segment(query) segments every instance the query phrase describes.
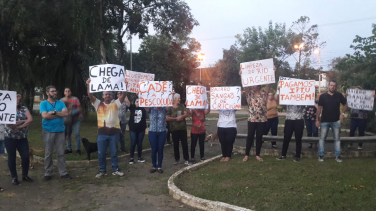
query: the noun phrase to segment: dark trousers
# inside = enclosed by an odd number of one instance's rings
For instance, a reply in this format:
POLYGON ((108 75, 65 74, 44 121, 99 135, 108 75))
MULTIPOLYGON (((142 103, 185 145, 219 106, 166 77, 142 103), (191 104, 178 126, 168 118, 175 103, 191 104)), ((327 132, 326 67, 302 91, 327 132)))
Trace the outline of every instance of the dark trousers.
POLYGON ((12 178, 17 178, 16 163, 16 149, 19 153, 21 158, 22 170, 22 176, 28 176, 29 166, 30 162, 29 155, 29 146, 28 141, 26 138, 22 139, 17 139, 5 138, 5 146, 7 150, 8 156, 8 165, 12 178))
POLYGON ((296 149, 296 157, 299 158, 300 158, 302 145, 301 139, 302 139, 304 128, 304 120, 302 119, 299 120, 286 120, 285 123, 284 134, 284 138, 282 150, 282 156, 286 156, 290 141, 293 133, 295 133, 296 149))
MULTIPOLYGON (((278 117, 274 117, 274 118, 267 119, 267 123, 266 121, 265 126, 264 135, 266 135, 270 132, 268 131, 271 130, 271 135, 273 136, 277 136, 278 126, 279 121, 278 117)), ((272 145, 276 145, 276 142, 272 142, 271 141, 272 145)))
MULTIPOLYGON (((350 137, 354 137, 355 136, 355 132, 358 127, 359 136, 364 136, 365 129, 366 127, 367 119, 357 119, 351 118, 350 121, 350 137)), ((358 146, 362 146, 362 143, 359 143, 358 146)))
POLYGON ((138 158, 141 158, 142 156, 142 143, 144 138, 145 132, 145 130, 141 131, 143 132, 136 132, 130 131, 131 144, 130 151, 130 157, 133 158, 134 158, 134 153, 136 145, 137 145, 138 154, 138 158))
POLYGON ((224 128, 218 127, 217 132, 219 140, 220 144, 221 142, 222 156, 225 157, 231 157, 233 148, 233 144, 234 144, 237 133, 237 129, 235 128, 224 128))
POLYGON ((264 132, 265 126, 265 122, 248 122, 248 133, 246 145, 246 156, 249 156, 251 148, 252 144, 253 146, 254 136, 256 132, 256 156, 260 156, 260 153, 262 145, 262 139, 264 132))
POLYGON ((169 122, 167 122, 167 127, 166 125, 167 131, 167 136, 166 134, 167 140, 166 138, 167 142, 170 142, 171 131, 170 130, 169 122))
POLYGON ((180 160, 179 143, 179 141, 181 141, 183 154, 184 160, 188 161, 189 159, 188 149, 187 136, 187 131, 185 130, 177 130, 171 132, 174 146, 174 152, 175 160, 180 160))
POLYGON ((195 156, 195 149, 197 144, 197 140, 199 140, 200 156, 202 158, 204 158, 204 146, 205 138, 205 134, 195 134, 191 133, 191 158, 193 159, 195 156))

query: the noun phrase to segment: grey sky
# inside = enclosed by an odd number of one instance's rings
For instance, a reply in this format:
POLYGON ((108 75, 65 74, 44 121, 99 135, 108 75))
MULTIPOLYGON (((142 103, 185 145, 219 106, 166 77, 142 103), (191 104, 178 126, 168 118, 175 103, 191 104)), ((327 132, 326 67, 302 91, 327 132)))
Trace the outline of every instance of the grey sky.
MULTIPOLYGON (((321 52, 322 67, 327 70, 330 59, 354 52, 349 47, 356 35, 364 37, 371 35, 371 31, 372 23, 376 23, 376 14, 374 11, 376 4, 376 0, 309 0, 271 0, 267 1, 255 0, 185 0, 191 9, 193 15, 199 21, 200 26, 194 28, 191 37, 195 38, 201 43, 202 51, 206 56, 203 66, 208 66, 214 64, 217 60, 222 58, 223 49, 229 49, 230 46, 235 43, 235 35, 240 34, 248 27, 258 27, 267 28, 269 21, 281 23, 285 23, 288 27, 301 16, 308 16, 311 20, 311 24, 319 24, 320 41, 327 41, 326 47, 321 52)), ((141 41, 134 39, 133 44, 133 52, 137 51, 141 41)), ((318 68, 318 56, 316 56, 314 66, 318 68)), ((292 66, 295 62, 294 57, 288 60, 292 66)))

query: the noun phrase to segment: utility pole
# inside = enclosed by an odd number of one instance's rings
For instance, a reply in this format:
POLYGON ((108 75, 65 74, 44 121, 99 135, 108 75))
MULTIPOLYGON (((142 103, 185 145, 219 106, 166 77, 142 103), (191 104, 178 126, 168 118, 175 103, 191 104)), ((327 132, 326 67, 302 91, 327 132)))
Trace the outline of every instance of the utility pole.
POLYGON ((132 72, 132 37, 130 34, 130 69, 132 72))

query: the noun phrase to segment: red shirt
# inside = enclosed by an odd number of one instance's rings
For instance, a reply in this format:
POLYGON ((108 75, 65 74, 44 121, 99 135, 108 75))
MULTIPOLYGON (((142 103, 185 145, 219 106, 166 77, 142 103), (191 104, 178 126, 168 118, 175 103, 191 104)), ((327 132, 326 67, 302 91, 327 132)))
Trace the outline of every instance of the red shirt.
POLYGON ((206 133, 205 120, 205 115, 204 113, 205 109, 193 109, 191 110, 192 116, 192 124, 191 133, 194 134, 204 134, 206 133))

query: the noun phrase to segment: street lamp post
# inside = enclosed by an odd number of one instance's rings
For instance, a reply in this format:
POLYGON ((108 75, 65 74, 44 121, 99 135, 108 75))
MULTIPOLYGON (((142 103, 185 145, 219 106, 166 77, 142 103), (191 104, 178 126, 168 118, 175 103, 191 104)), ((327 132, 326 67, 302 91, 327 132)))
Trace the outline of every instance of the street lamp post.
MULTIPOLYGON (((294 48, 299 50, 299 55, 298 68, 299 74, 301 74, 300 72, 301 70, 301 66, 300 68, 301 64, 300 66, 301 60, 301 51, 304 46, 304 43, 302 43, 298 45, 294 45, 294 48)), ((300 79, 300 76, 299 77, 300 79)))
POLYGON ((322 78, 320 78, 321 74, 321 50, 319 49, 317 49, 313 52, 317 54, 318 54, 319 58, 319 94, 321 91, 321 82, 322 78))
POLYGON ((199 62, 200 60, 200 83, 202 81, 201 76, 201 72, 202 66, 201 68, 202 63, 205 58, 205 54, 201 53, 199 53, 198 55, 197 53, 197 58, 199 62))

